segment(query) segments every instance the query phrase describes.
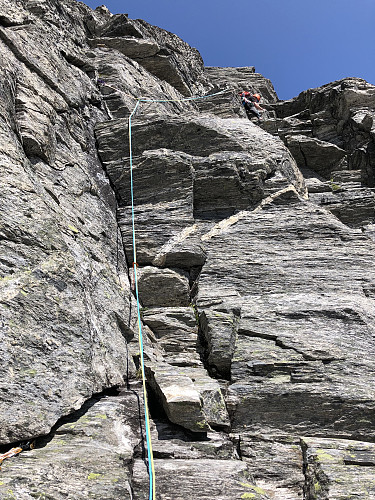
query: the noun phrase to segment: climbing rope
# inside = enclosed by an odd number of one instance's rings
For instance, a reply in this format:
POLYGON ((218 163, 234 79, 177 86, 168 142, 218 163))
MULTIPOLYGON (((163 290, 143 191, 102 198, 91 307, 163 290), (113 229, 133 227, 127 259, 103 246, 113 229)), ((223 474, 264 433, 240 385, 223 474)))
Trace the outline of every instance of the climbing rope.
POLYGON ((135 224, 134 201, 133 170, 132 137, 132 118, 135 114, 141 102, 153 102, 157 103, 164 102, 174 102, 189 101, 199 99, 203 99, 216 96, 228 92, 228 89, 212 94, 201 96, 191 97, 179 99, 150 99, 143 97, 138 98, 135 106, 128 119, 129 143, 130 180, 131 198, 132 232, 133 256, 133 267, 137 309, 139 340, 140 357, 144 402, 146 436, 149 476, 150 483, 149 496, 149 500, 155 500, 155 481, 154 460, 153 456, 149 416, 146 382, 144 359, 143 338, 141 322, 137 272, 137 256, 136 247, 135 224))

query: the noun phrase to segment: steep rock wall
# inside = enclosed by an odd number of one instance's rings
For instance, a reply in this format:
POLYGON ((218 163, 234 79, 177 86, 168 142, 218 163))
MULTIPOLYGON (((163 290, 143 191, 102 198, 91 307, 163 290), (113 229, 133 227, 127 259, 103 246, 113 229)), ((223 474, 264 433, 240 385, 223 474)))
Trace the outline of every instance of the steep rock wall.
POLYGON ((290 102, 279 102, 270 82, 250 68, 204 68, 199 53, 173 34, 124 15, 112 15, 104 6, 93 11, 76 0, 0 0, 1 106, 0 116, 1 206, 0 306, 1 310, 1 443, 6 451, 12 444, 35 439, 35 448, 3 463, 0 473, 0 498, 53 498, 144 499, 149 495, 145 454, 142 393, 139 381, 139 349, 136 341, 130 217, 128 117, 140 95, 169 102, 141 103, 133 120, 135 211, 147 381, 149 392, 158 499, 334 499, 373 496, 374 414, 373 370, 374 278, 372 270, 375 248, 371 236, 373 86, 353 78, 308 91, 290 102), (269 112, 262 129, 245 118, 235 95, 246 87, 261 92, 269 112), (338 220, 314 194, 328 193, 333 196, 350 192, 358 200, 338 220), (226 93, 201 101, 177 101, 185 96, 209 94, 224 89, 226 93), (330 179, 340 171, 340 188, 330 179))

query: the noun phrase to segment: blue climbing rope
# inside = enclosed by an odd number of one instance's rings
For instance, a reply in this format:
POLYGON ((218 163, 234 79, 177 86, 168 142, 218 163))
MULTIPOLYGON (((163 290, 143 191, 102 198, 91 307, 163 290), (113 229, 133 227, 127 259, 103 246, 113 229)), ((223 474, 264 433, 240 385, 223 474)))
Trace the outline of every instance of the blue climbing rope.
POLYGON ((173 102, 188 101, 213 97, 229 91, 227 89, 216 93, 203 96, 199 96, 179 99, 150 99, 142 97, 137 99, 137 102, 128 119, 129 143, 130 179, 131 201, 132 227, 133 257, 133 267, 135 287, 137 307, 137 312, 139 339, 140 359, 144 400, 144 409, 148 463, 149 479, 149 500, 155 500, 155 474, 151 435, 146 383, 144 360, 144 351, 143 336, 141 322, 140 307, 137 272, 137 256, 136 247, 135 224, 134 201, 133 168, 132 139, 132 118, 135 114, 141 102, 173 102))

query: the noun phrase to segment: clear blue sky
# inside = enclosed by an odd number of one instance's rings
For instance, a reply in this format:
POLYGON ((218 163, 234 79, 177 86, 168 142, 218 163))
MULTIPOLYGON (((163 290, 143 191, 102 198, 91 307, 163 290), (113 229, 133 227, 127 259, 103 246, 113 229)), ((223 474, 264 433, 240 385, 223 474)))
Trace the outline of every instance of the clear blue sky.
POLYGON ((375 0, 260 0, 256 2, 248 0, 85 0, 86 4, 94 8, 104 3, 112 13, 128 13, 130 18, 140 18, 176 34, 200 51, 206 66, 255 66, 256 71, 271 79, 280 98, 289 99, 307 88, 316 87, 347 76, 361 77, 375 85, 375 0))

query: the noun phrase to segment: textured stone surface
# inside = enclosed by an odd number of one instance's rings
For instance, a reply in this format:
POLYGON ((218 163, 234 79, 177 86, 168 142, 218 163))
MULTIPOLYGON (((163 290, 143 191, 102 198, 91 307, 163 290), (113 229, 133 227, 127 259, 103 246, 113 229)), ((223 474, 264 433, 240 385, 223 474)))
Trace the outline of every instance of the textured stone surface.
MULTIPOLYGON (((206 459, 186 460, 177 459, 173 460, 157 460, 155 472, 164 488, 161 498, 169 500, 195 499, 198 491, 201 500, 211 500, 215 498, 219 500, 226 500, 230 498, 249 498, 257 500, 267 499, 265 491, 254 484, 247 470, 246 464, 238 460, 234 461, 206 459)), ((134 471, 135 499, 143 499, 147 493, 146 485, 138 477, 144 465, 137 460, 134 465, 134 471)))
POLYGON ((123 14, 113 15, 103 6, 93 11, 76 0, 0 0, 0 213, 0 377, 0 453, 25 440, 37 438, 35 448, 3 462, 0 478, 0 498, 135 498, 147 499, 149 486, 139 348, 136 336, 128 136, 128 118, 140 96, 169 102, 141 102, 133 119, 135 224, 144 352, 158 499, 271 499, 276 500, 373 498, 374 386, 374 153, 374 86, 352 77, 309 90, 289 101, 279 102, 270 82, 252 68, 204 68, 200 54, 173 34, 123 14), (245 118, 237 94, 245 89, 261 92, 268 113, 261 128, 245 118), (175 101, 185 96, 210 94, 224 89, 225 93, 199 101, 175 101))
POLYGON ((356 498, 367 499, 373 498, 375 494, 374 478, 375 456, 375 448, 373 443, 333 439, 302 438, 307 479, 305 491, 307 498, 316 499, 327 499, 334 500, 343 499, 347 500, 356 498))
POLYGON ((353 226, 365 226, 374 221, 373 204, 367 191, 358 191, 358 188, 374 187, 375 150, 374 137, 374 119, 375 87, 364 80, 357 78, 348 78, 319 87, 305 91, 295 98, 288 101, 275 103, 272 107, 276 113, 277 120, 268 120, 264 128, 281 137, 289 148, 300 168, 308 168, 315 172, 315 178, 322 176, 326 180, 331 180, 335 191, 345 182, 344 190, 340 196, 334 196, 330 202, 325 203, 325 198, 314 197, 314 202, 319 203, 329 209, 344 222, 353 226), (355 172, 355 184, 350 184, 350 172, 355 172))
MULTIPOLYGON (((138 263, 164 265, 168 262, 175 263, 185 268, 203 264, 205 258, 204 249, 197 239, 199 228, 193 226, 195 219, 202 220, 221 219, 237 211, 257 204, 268 193, 292 183, 303 196, 305 188, 302 176, 282 143, 246 120, 236 119, 223 119, 209 116, 183 116, 154 118, 146 121, 144 117, 135 118, 132 125, 133 153, 136 157, 133 174, 136 195, 135 210, 137 236, 139 240, 138 263), (184 255, 176 255, 175 245, 181 242, 184 255), (189 261, 191 255, 194 259, 189 261)), ((117 120, 99 125, 96 131, 98 140, 100 156, 121 199, 120 204, 119 218, 127 256, 131 260, 131 235, 129 199, 129 174, 121 159, 129 154, 122 135, 127 128, 127 121, 117 120)))
MULTIPOLYGON (((1 231, 1 371, 2 385, 0 402, 3 419, 0 432, 0 442, 5 443, 46 433, 61 416, 79 408, 88 397, 106 387, 123 383, 128 363, 125 337, 132 338, 132 323, 129 319, 130 291, 122 249, 116 248, 117 228, 114 196, 96 155, 93 134, 94 123, 106 117, 91 101, 100 99, 97 88, 82 70, 67 62, 57 45, 61 32, 74 22, 77 41, 84 38, 83 14, 90 9, 72 2, 60 27, 44 24, 31 9, 27 14, 33 23, 1 28, 2 81, 1 104, 1 231)), ((64 49, 65 53, 71 53, 72 39, 68 38, 64 49)), ((48 12, 57 21, 55 4, 48 12)), ((14 11, 7 7, 9 26, 14 11)), ((27 15, 20 7, 19 16, 27 15)))
POLYGON ((273 440, 266 436, 264 440, 260 439, 253 439, 253 435, 242 432, 239 445, 242 459, 247 463, 248 469, 253 475, 257 485, 263 489, 272 500, 297 500, 303 498, 303 487, 305 482, 305 478, 303 472, 303 457, 300 443, 298 439, 273 440))
MULTIPOLYGON (((62 499, 67 498, 93 498, 97 499, 132 498, 130 483, 131 474, 129 469, 133 455, 133 448, 138 444, 140 439, 129 424, 131 420, 130 412, 126 423, 122 420, 124 399, 107 397, 93 404, 82 416, 69 420, 60 426, 49 440, 38 440, 33 450, 23 452, 16 458, 8 460, 2 465, 0 487, 1 498, 5 500, 17 498, 21 499, 44 498, 62 499)), ((133 411, 137 407, 133 402, 133 411)))
POLYGON ((138 274, 139 278, 139 291, 142 303, 145 307, 160 306, 168 307, 179 306, 188 306, 190 301, 190 293, 188 276, 184 272, 180 272, 170 269, 160 269, 152 267, 146 267, 139 270, 138 274))
POLYGON ((294 135, 285 137, 286 144, 290 150, 297 163, 300 168, 308 168, 316 172, 326 178, 331 179, 332 171, 339 170, 340 164, 346 155, 345 151, 333 144, 314 138, 310 138, 303 135, 294 135))
POLYGON ((201 366, 201 362, 199 354, 200 344, 198 337, 198 326, 194 311, 192 307, 166 307, 161 308, 153 308, 142 311, 142 318, 144 322, 153 332, 158 340, 158 345, 163 348, 165 357, 169 364, 180 366, 201 366))
POLYGON ((373 396, 371 385, 362 385, 372 365, 373 305, 371 264, 374 248, 372 242, 357 231, 349 229, 326 212, 306 202, 276 204, 276 197, 273 202, 263 207, 261 211, 243 212, 229 224, 212 230, 204 237, 207 253, 207 260, 200 277, 197 301, 198 310, 229 311, 242 304, 238 335, 232 365, 232 379, 234 384, 229 387, 229 402, 234 428, 250 428, 253 432, 286 433, 301 432, 334 434, 352 438, 372 436, 373 396), (352 420, 354 415, 362 416, 361 424, 352 420), (247 235, 246 254, 241 243, 247 235), (233 261, 238 263, 237 267, 230 266, 233 261))

